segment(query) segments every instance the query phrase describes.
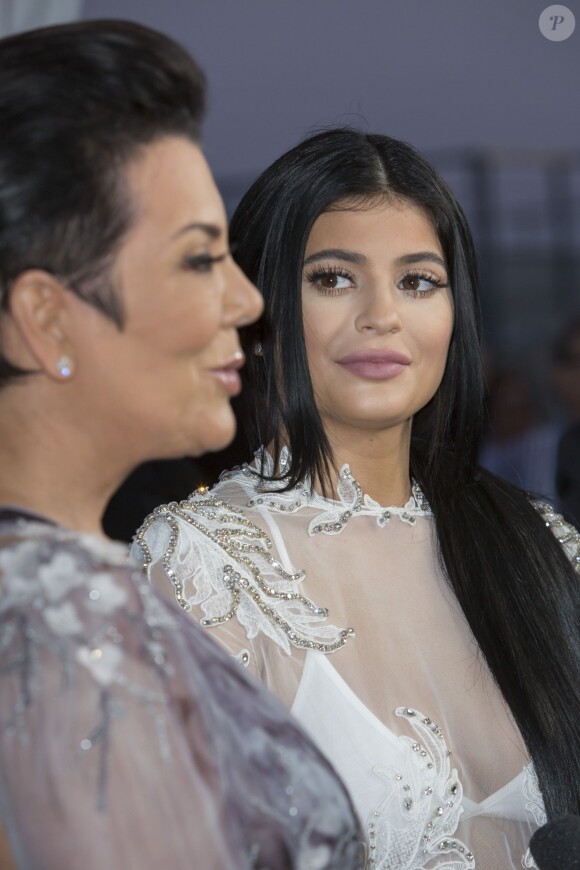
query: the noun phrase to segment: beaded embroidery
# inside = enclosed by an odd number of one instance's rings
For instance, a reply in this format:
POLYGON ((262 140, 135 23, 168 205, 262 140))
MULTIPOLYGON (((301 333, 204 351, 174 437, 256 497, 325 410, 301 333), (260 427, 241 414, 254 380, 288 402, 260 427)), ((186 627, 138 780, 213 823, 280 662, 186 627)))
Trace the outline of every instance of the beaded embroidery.
MULTIPOLYGON (((284 486, 284 479, 263 482, 255 468, 245 465, 223 474, 220 480, 235 480, 248 494, 253 493, 247 504, 248 507, 264 506, 273 512, 293 513, 305 507, 322 509, 320 513, 309 522, 308 535, 324 534, 335 535, 341 532, 353 516, 374 516, 378 526, 384 527, 394 516, 407 525, 414 525, 417 517, 433 516, 428 503, 417 482, 413 481, 411 497, 404 507, 384 507, 364 493, 360 485, 352 475, 349 465, 345 463, 339 471, 337 486, 338 501, 319 496, 312 488, 310 479, 306 478, 300 485, 288 491, 278 492, 276 488, 284 486)), ((274 473, 274 463, 269 453, 264 450, 256 453, 256 467, 261 468, 263 456, 265 476, 271 477, 274 473)), ((283 474, 289 466, 290 458, 287 448, 282 448, 278 471, 283 474)))
POLYGON ((223 624, 236 616, 252 638, 262 630, 289 653, 291 644, 298 648, 316 650, 329 653, 341 648, 354 633, 352 628, 341 629, 325 624, 328 613, 326 608, 318 606, 296 589, 304 577, 304 572, 288 573, 269 551, 273 545, 266 534, 240 511, 220 499, 195 493, 189 499, 157 508, 147 519, 134 538, 134 542, 140 549, 145 569, 149 574, 153 559, 147 540, 148 532, 160 521, 166 523, 170 531, 162 562, 163 569, 172 584, 177 602, 187 612, 196 604, 202 604, 205 614, 200 624, 207 628, 223 624), (181 547, 196 551, 197 560, 187 560, 197 566, 192 577, 192 570, 180 571, 179 551, 181 547), (193 585, 192 595, 186 595, 185 584, 193 585))
POLYGON ((462 810, 463 790, 455 769, 451 768, 449 752, 440 727, 414 708, 402 707, 395 711, 398 716, 406 719, 415 731, 416 739, 401 735, 399 739, 406 748, 408 763, 404 772, 378 766, 373 770, 386 784, 384 799, 371 815, 367 825, 370 855, 368 868, 384 868, 395 866, 400 870, 422 870, 426 866, 448 870, 464 870, 475 867, 474 857, 465 844, 454 836, 462 810), (400 825, 393 825, 393 803, 399 806, 400 825))
POLYGON ((540 513, 544 520, 546 525, 552 532, 561 545, 570 560, 575 571, 580 575, 580 533, 572 526, 566 522, 560 514, 556 513, 550 504, 542 502, 535 502, 535 506, 540 513))

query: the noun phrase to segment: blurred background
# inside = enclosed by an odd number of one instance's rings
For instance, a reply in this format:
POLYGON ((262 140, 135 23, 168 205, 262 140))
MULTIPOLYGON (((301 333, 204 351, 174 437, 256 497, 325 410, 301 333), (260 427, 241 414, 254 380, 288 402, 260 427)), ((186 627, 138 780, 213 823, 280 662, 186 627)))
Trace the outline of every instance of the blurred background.
MULTIPOLYGON (((471 222, 479 253, 490 424, 481 460, 492 469, 570 511, 566 492, 580 477, 580 89, 580 0, 566 0, 566 27, 574 14, 577 28, 567 39, 551 40, 540 31, 539 18, 550 4, 542 0, 308 0, 0 0, 0 33, 76 19, 129 18, 164 31, 187 46, 205 69, 210 83, 210 109, 205 130, 205 149, 230 212, 256 175, 284 151, 320 127, 347 124, 408 140, 432 160, 453 188, 471 222), (566 432, 564 469, 557 470, 557 455, 566 432)), ((214 456, 203 465, 160 467, 151 507, 167 498, 185 497, 196 481, 210 483, 231 458, 214 456)), ((127 537, 141 518, 131 513, 133 502, 119 501, 117 536, 127 537)))

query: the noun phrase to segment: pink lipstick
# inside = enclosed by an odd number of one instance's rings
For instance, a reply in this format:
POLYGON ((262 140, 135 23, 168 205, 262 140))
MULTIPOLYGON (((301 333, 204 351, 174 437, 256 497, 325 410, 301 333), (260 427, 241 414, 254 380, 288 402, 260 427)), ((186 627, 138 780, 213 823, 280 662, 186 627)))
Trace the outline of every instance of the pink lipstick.
POLYGON ((230 357, 221 365, 214 368, 210 369, 211 374, 221 383, 225 390, 231 397, 239 394, 242 388, 241 379, 238 370, 245 364, 245 357, 242 351, 238 351, 230 357))
POLYGON ((403 354, 394 351, 362 350, 351 353, 336 362, 357 377, 370 380, 389 380, 400 374, 410 364, 411 360, 403 354))

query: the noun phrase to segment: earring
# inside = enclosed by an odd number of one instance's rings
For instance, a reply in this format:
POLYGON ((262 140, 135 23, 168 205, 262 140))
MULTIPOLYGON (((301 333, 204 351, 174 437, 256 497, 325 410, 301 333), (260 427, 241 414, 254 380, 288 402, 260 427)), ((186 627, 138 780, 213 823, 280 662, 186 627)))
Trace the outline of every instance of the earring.
POLYGON ((263 355, 263 351, 261 342, 257 340, 254 344, 254 355, 260 357, 264 356, 263 355))
POLYGON ((56 363, 58 372, 62 378, 68 378, 72 375, 73 369, 73 362, 68 356, 64 355, 58 359, 57 364, 56 363))

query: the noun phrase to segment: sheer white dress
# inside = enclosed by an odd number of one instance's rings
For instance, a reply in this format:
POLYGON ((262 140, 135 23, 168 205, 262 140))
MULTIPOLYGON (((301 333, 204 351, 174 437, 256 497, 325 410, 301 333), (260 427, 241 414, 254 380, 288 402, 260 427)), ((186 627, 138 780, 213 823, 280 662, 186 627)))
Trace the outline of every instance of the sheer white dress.
POLYGON ((150 586, 137 566, 126 565, 126 548, 90 535, 80 535, 23 512, 0 510, 0 817, 19 870, 262 870, 355 870, 362 867, 362 836, 346 792, 328 763, 279 702, 246 674, 210 637, 150 586))
MULTIPOLYGON (((184 502, 160 507, 147 519, 135 539, 134 552, 144 560, 151 579, 167 591, 284 701, 321 747, 346 782, 369 838, 369 867, 393 870, 458 869, 503 870, 534 866, 527 846, 532 833, 546 818, 534 771, 518 730, 484 662, 463 615, 438 566, 433 515, 417 486, 405 508, 384 508, 363 494, 346 465, 340 472, 336 501, 309 494, 308 484, 285 493, 265 492, 253 467, 244 466, 226 474, 211 492, 197 492, 184 502)), ((580 537, 547 506, 540 508, 572 559, 580 556, 580 537)))

